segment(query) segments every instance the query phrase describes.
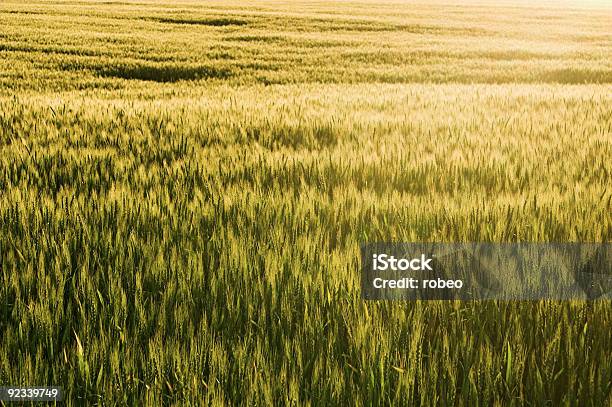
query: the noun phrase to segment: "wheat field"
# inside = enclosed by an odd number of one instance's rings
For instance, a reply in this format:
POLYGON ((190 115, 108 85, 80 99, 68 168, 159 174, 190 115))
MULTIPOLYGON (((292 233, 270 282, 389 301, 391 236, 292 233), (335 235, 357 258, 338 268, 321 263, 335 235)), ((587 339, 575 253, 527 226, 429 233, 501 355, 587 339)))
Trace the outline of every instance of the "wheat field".
POLYGON ((359 247, 363 242, 611 242, 612 225, 612 7, 605 3, 464 2, 460 5, 391 1, 294 2, 284 1, 183 1, 169 5, 161 1, 7 1, 0 6, 0 385, 62 385, 67 405, 557 405, 604 406, 612 404, 612 307, 610 301, 582 302, 403 302, 363 301, 360 290, 359 247))

